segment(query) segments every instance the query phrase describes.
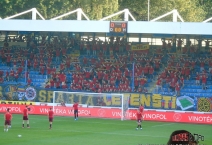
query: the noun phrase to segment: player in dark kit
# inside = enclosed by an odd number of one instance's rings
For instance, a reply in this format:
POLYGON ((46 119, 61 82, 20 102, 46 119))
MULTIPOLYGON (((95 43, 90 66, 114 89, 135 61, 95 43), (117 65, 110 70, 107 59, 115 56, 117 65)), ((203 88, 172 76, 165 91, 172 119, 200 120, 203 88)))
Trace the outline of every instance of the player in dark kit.
POLYGON ((78 120, 78 103, 75 101, 73 105, 74 113, 75 120, 78 120))
POLYGON ((28 111, 28 108, 29 110, 28 106, 26 106, 23 111, 23 123, 22 128, 24 128, 24 125, 26 121, 27 123, 27 128, 31 128, 29 126, 28 111))
POLYGON ((52 128, 52 124, 54 115, 54 113, 52 109, 53 108, 50 108, 48 113, 49 123, 50 127, 48 128, 51 129, 52 128))
POLYGON ((7 108, 7 111, 4 116, 5 122, 4 127, 4 131, 7 132, 8 132, 8 129, 11 123, 12 118, 12 114, 9 112, 9 108, 7 108))
POLYGON ((142 131, 141 123, 142 121, 142 112, 141 114, 140 109, 138 109, 136 114, 137 126, 136 130, 138 130, 139 126, 142 131))

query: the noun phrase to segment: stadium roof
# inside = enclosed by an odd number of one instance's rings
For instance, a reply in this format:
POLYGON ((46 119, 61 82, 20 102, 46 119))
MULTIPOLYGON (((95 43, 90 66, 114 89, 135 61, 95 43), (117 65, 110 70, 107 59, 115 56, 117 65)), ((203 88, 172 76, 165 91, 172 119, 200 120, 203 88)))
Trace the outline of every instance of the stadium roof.
MULTIPOLYGON (((79 8, 75 10, 56 17, 49 20, 45 20, 43 16, 38 12, 36 8, 31 9, 23 12, 0 20, 0 31, 35 31, 48 32, 46 31, 55 32, 70 32, 95 33, 102 33, 103 37, 107 33, 109 33, 109 27, 110 21, 104 21, 113 17, 124 13, 124 21, 127 21, 127 33, 138 35, 139 34, 144 34, 148 37, 148 34, 167 34, 182 35, 186 34, 191 35, 212 35, 212 23, 203 23, 185 22, 179 14, 177 10, 173 10, 152 20, 148 21, 136 21, 128 9, 125 9, 116 13, 103 18, 98 21, 90 21, 84 12, 79 8), (9 20, 24 14, 32 12, 32 20, 9 20), (77 20, 56 20, 68 15, 69 15, 77 12, 77 20), (169 15, 173 15, 173 22, 155 22, 158 20, 169 15), (37 20, 37 15, 42 19, 43 20, 37 20), (84 16, 86 20, 82 20, 82 16, 84 16), (134 21, 129 21, 129 16, 132 20, 134 21), (182 22, 177 22, 178 18, 182 22)), ((207 22, 211 20, 208 18, 207 22)))

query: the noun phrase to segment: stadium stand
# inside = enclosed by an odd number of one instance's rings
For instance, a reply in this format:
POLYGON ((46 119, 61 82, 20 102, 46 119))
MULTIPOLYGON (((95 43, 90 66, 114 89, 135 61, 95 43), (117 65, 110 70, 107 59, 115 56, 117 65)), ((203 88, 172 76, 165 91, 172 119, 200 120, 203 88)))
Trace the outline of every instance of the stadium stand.
POLYGON ((4 45, 1 49, 1 61, 0 65, 1 73, 1 83, 12 84, 21 83, 38 87, 52 88, 98 92, 129 92, 133 91, 140 92, 148 92, 147 88, 155 73, 155 68, 157 72, 160 64, 160 58, 153 57, 146 53, 140 54, 130 53, 130 44, 125 42, 118 37, 114 40, 115 38, 111 37, 109 42, 104 42, 99 39, 91 41, 85 39, 79 40, 71 38, 71 39, 55 37, 51 39, 51 43, 47 43, 47 38, 43 36, 41 40, 39 41, 34 40, 28 36, 19 36, 18 39, 8 37, 5 41, 4 45), (135 63, 135 90, 132 90, 132 64, 135 63), (15 42, 24 41, 27 43, 27 47, 23 47, 14 45, 10 46, 9 42, 15 42))
POLYGON ((190 42, 183 46, 183 40, 162 39, 162 45, 150 52, 136 53, 130 52, 131 43, 128 43, 119 37, 110 37, 109 42, 104 42, 99 39, 92 40, 83 38, 80 40, 74 38, 70 38, 55 36, 50 39, 44 36, 36 40, 29 36, 20 35, 19 37, 9 37, 4 40, 4 45, 1 49, 0 78, 0 83, 11 84, 16 84, 21 83, 38 87, 63 89, 75 91, 108 92, 148 92, 159 93, 169 95, 191 95, 209 96, 212 91, 212 81, 211 77, 212 69, 212 61, 208 52, 212 52, 210 47, 208 41, 204 52, 199 46, 193 46, 190 42), (19 46, 17 42, 25 42, 27 47, 19 46))
POLYGON ((212 92, 212 88, 211 67, 211 52, 212 48, 210 48, 208 44, 208 40, 204 41, 206 42, 205 48, 198 44, 197 46, 192 45, 191 43, 187 43, 183 48, 181 44, 177 44, 177 49, 176 53, 168 53, 166 58, 167 58, 165 62, 163 71, 159 74, 157 80, 156 87, 154 91, 156 93, 160 93, 165 95, 190 96, 197 96, 210 97, 210 93, 212 92))

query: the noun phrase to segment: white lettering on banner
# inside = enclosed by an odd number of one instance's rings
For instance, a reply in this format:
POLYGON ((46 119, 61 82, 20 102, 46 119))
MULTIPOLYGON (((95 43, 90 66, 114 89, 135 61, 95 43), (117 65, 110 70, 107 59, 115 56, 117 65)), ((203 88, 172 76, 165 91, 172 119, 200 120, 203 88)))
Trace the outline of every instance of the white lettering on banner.
POLYGON ((15 112, 21 112, 20 107, 7 107, 10 108, 10 111, 15 112))
POLYGON ((194 121, 207 122, 212 122, 212 117, 208 116, 207 117, 199 116, 188 116, 189 120, 190 121, 194 121))
POLYGON ((90 114, 90 110, 78 110, 79 114, 88 115, 90 114))
POLYGON ((66 114, 66 110, 64 109, 54 109, 55 114, 66 114))
POLYGON ((112 112, 112 116, 116 116, 114 117, 118 116, 121 117, 121 112, 112 112))
MULTIPOLYGON (((130 112, 126 112, 125 115, 126 118, 136 118, 136 113, 130 112)), ((112 112, 112 116, 117 117, 121 117, 122 116, 122 112, 112 112)))
POLYGON ((0 107, 0 111, 6 111, 7 108, 5 107, 0 107))
POLYGON ((166 120, 167 119, 165 114, 144 114, 143 117, 146 118, 155 119, 166 120))
POLYGON ((21 111, 20 107, 0 107, 0 111, 5 111, 6 113, 7 108, 10 108, 11 113, 12 112, 17 112, 15 113, 20 112, 21 112, 21 111))
POLYGON ((48 113, 49 109, 44 108, 40 108, 40 112, 43 113, 48 113))
POLYGON ((136 117, 136 113, 133 113, 133 117, 135 118, 136 117))
POLYGON ((130 118, 136 118, 136 113, 130 112, 126 112, 125 115, 125 117, 130 118))
POLYGON ((72 110, 68 110, 68 114, 73 114, 72 110))

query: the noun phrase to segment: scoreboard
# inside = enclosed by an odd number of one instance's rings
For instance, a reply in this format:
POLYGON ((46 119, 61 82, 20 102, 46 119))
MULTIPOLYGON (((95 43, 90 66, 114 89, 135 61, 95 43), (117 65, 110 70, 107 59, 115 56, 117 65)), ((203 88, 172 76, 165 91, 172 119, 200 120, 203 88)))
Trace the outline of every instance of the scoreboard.
POLYGON ((109 30, 110 33, 127 33, 127 22, 119 22, 117 21, 118 22, 113 21, 115 22, 111 21, 110 23, 109 30))

